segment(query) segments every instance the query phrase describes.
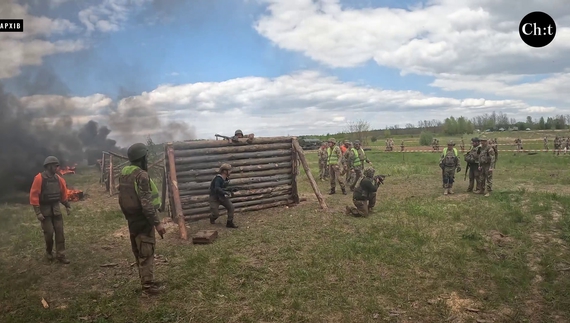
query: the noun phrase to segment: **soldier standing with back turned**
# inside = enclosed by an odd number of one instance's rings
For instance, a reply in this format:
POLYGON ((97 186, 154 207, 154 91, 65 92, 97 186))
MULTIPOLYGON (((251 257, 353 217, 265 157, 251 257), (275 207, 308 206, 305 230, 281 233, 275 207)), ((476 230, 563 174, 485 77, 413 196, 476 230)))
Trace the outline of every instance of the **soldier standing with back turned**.
POLYGON ((56 257, 59 262, 65 264, 70 263, 65 254, 65 241, 63 223, 63 216, 60 209, 59 202, 66 207, 68 217, 71 212, 71 207, 68 201, 66 181, 56 173, 59 166, 59 160, 53 156, 48 156, 44 162, 44 171, 35 176, 30 192, 30 203, 33 207, 37 218, 41 223, 41 227, 43 232, 46 246, 46 256, 49 261, 53 260, 53 254, 54 234, 55 232, 56 253, 56 257))
POLYGON ((319 169, 319 178, 322 182, 323 181, 327 178, 327 152, 326 150, 327 146, 324 142, 318 151, 319 169))
POLYGON ((489 196, 492 191, 493 177, 493 172, 495 165, 495 150, 489 145, 486 138, 481 138, 481 144, 482 142, 481 150, 479 158, 479 162, 480 182, 481 188, 480 194, 483 194, 486 188, 487 192, 484 196, 489 196))
POLYGON ((135 257, 142 285, 143 295, 148 296, 155 295, 162 291, 164 286, 154 280, 154 258, 156 241, 155 236, 155 229, 162 237, 166 232, 157 215, 157 211, 160 207, 161 203, 157 187, 148 174, 147 146, 141 143, 136 143, 129 148, 127 153, 130 165, 123 168, 119 177, 119 205, 128 223, 131 246, 135 257))
POLYGON ((343 194, 346 195, 346 189, 345 185, 344 180, 341 175, 341 172, 339 162, 341 162, 342 156, 341 150, 336 144, 336 138, 329 138, 329 148, 327 148, 327 166, 329 167, 330 183, 330 190, 329 194, 336 194, 336 181, 338 181, 341 188, 343 194))

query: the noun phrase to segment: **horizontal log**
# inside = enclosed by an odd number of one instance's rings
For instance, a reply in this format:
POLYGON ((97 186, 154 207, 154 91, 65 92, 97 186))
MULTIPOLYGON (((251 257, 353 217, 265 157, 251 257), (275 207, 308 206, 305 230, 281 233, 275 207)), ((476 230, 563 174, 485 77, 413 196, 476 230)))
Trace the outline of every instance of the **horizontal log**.
MULTIPOLYGON (((286 174, 292 174, 292 168, 281 168, 262 171, 244 172, 233 173, 233 168, 230 177, 232 180, 245 178, 270 176, 286 174)), ((192 182, 211 182, 216 175, 215 173, 210 175, 205 175, 190 177, 178 177, 178 181, 181 183, 192 182)))
MULTIPOLYGON (((235 203, 233 205, 235 209, 256 205, 269 203, 281 201, 286 201, 291 200, 292 202, 291 196, 287 195, 280 196, 264 199, 259 200, 247 201, 235 203)), ((187 209, 183 211, 184 215, 204 214, 210 212, 210 206, 199 208, 195 208, 187 209)), ((220 206, 219 209, 226 209, 222 206, 220 206)))
MULTIPOLYGON (((235 210, 235 213, 242 213, 267 209, 292 204, 288 201, 281 201, 265 204, 261 204, 242 208, 238 210, 235 210)), ((210 215, 209 213, 204 213, 202 214, 197 214, 184 217, 186 221, 198 221, 204 219, 208 219, 210 215)), ((220 215, 225 215, 228 213, 224 210, 225 211, 220 211, 220 215)))
POLYGON ((175 151, 175 158, 184 157, 227 154, 233 153, 252 152, 274 150, 284 149, 288 149, 292 148, 291 143, 274 143, 270 144, 256 144, 241 146, 232 146, 213 148, 194 149, 178 150, 175 151))
MULTIPOLYGON (((270 182, 256 183, 244 185, 239 186, 244 190, 260 189, 265 188, 270 188, 277 187, 285 185, 292 185, 292 179, 285 179, 287 180, 282 180, 275 182, 270 182)), ((206 189, 188 190, 181 190, 179 194, 182 196, 197 196, 209 194, 209 190, 207 187, 206 189)))
MULTIPOLYGON (((246 172, 268 170, 272 169, 292 167, 292 163, 290 162, 270 163, 247 166, 242 166, 232 167, 232 173, 234 174, 242 172, 246 172)), ((204 175, 209 175, 214 176, 218 173, 219 167, 212 167, 214 168, 194 170, 180 171, 177 172, 177 178, 180 179, 187 177, 192 177, 204 175)))
MULTIPOLYGON (((274 157, 254 159, 235 160, 231 162, 232 167, 261 165, 265 165, 277 163, 287 162, 291 162, 291 156, 283 156, 279 157, 274 157)), ((218 160, 218 161, 195 164, 186 163, 176 164, 176 168, 177 172, 186 171, 192 171, 208 169, 213 168, 217 170, 225 161, 218 160)))
POLYGON ((176 164, 192 163, 192 164, 209 162, 218 161, 222 161, 226 163, 230 163, 234 160, 255 158, 276 157, 290 155, 292 147, 289 149, 271 150, 267 151, 255 152, 232 153, 217 155, 198 156, 192 157, 175 157, 176 164))
MULTIPOLYGON (((248 184, 267 182, 276 182, 282 180, 288 180, 292 179, 293 175, 291 174, 285 174, 281 175, 270 176, 256 177, 252 177, 236 179, 232 179, 230 180, 228 188, 239 186, 241 187, 248 184)), ((208 189, 210 185, 210 181, 206 182, 194 182, 178 183, 179 190, 191 190, 208 189)))
MULTIPOLYGON (((281 196, 291 196, 291 190, 287 191, 277 191, 269 193, 264 194, 252 195, 237 197, 231 197, 230 199, 234 204, 236 203, 250 201, 265 199, 281 196)), ((182 209, 189 209, 205 207, 209 206, 209 201, 201 201, 199 202, 192 202, 186 203, 182 202, 182 209)))
POLYGON ((212 140, 198 141, 178 142, 174 142, 172 145, 175 150, 206 148, 225 147, 229 146, 250 145, 278 143, 292 143, 292 137, 257 137, 253 139, 251 144, 247 143, 247 138, 242 138, 236 143, 232 143, 226 140, 212 140))
MULTIPOLYGON (((272 187, 266 188, 246 190, 241 190, 234 193, 234 198, 242 197, 246 196, 255 195, 275 193, 286 191, 291 191, 292 187, 291 185, 284 185, 282 186, 272 187)), ((209 198, 209 193, 204 195, 194 196, 185 196, 181 197, 181 204, 192 203, 207 202, 209 198)))

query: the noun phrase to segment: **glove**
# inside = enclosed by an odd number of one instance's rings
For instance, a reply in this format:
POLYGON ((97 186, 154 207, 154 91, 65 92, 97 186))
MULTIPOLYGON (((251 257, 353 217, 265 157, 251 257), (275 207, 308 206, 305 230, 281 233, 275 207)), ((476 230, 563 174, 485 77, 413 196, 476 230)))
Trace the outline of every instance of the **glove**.
POLYGON ((461 172, 461 167, 459 166, 458 165, 457 170, 458 173, 461 172))
POLYGON ((227 191, 225 191, 224 194, 225 197, 231 197, 232 195, 232 193, 227 191))
POLYGON ((44 221, 45 219, 45 217, 40 213, 38 214, 36 214, 37 219, 40 221, 44 221))

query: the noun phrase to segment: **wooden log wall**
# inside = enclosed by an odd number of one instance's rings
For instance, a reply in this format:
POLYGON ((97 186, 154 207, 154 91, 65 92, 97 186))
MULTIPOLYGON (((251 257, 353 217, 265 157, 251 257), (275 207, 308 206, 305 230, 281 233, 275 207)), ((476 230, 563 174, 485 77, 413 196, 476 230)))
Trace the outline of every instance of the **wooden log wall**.
MULTIPOLYGON (((128 158, 118 154, 104 151, 102 154, 101 165, 101 174, 100 183, 105 185, 106 190, 111 195, 117 194, 118 178, 122 169, 129 164, 128 158)), ((149 165, 149 172, 153 180, 158 185, 159 189, 163 188, 160 182, 162 180, 164 169, 164 159, 161 153, 158 160, 149 165)))
MULTIPOLYGON (((210 214, 209 200, 209 187, 210 183, 217 173, 219 167, 225 162, 233 166, 228 189, 235 188, 239 190, 230 199, 234 205, 236 213, 264 209, 279 206, 299 203, 298 193, 296 183, 298 171, 298 165, 296 152, 293 148, 293 137, 262 137, 254 139, 251 143, 246 143, 247 137, 234 143, 226 140, 219 140, 180 142, 171 143, 167 145, 167 159, 174 158, 174 163, 166 162, 166 168, 173 164, 176 171, 166 170, 165 177, 170 184, 167 190, 169 194, 168 199, 163 195, 164 200, 169 200, 171 215, 174 219, 179 217, 177 210, 181 210, 183 216, 186 221, 195 221, 208 218, 210 214), (172 148, 172 155, 168 154, 168 148, 172 148)), ((225 214, 225 209, 220 206, 220 214, 225 214)))

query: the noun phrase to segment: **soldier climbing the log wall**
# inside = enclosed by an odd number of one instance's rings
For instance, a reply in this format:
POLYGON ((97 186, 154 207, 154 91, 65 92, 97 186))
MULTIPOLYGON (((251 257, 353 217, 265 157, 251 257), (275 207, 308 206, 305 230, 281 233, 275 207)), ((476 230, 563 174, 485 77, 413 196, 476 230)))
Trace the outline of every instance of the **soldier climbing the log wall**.
POLYGON ((130 146, 127 153, 130 165, 123 168, 119 177, 119 205, 128 223, 131 246, 135 257, 144 296, 151 296, 159 293, 165 288, 162 284, 154 280, 154 257, 156 244, 155 229, 161 237, 167 232, 158 218, 157 211, 161 205, 158 189, 148 174, 148 150, 145 144, 137 143, 130 146))
POLYGON ((239 228, 234 222, 234 207, 229 198, 232 194, 227 188, 229 184, 229 177, 231 173, 231 165, 227 164, 222 164, 219 169, 217 174, 211 182, 209 189, 209 202, 211 214, 210 217, 210 223, 215 224, 216 219, 220 216, 219 211, 219 205, 223 206, 227 212, 227 220, 226 227, 231 228, 239 228))
MULTIPOLYGON (((240 140, 238 139, 244 138, 244 135, 242 131, 242 130, 236 130, 234 134, 234 136, 230 139, 234 142, 238 142, 240 140)), ((246 137, 248 138, 246 142, 248 143, 252 143, 254 138, 254 133, 250 134, 246 137)))
POLYGON ((68 217, 71 212, 71 207, 68 201, 66 181, 56 173, 59 166, 59 160, 53 156, 48 156, 44 162, 44 171, 36 175, 31 188, 29 197, 30 203, 33 207, 36 217, 40 221, 46 245, 46 256, 49 261, 54 260, 53 253, 54 235, 55 233, 56 255, 56 259, 61 263, 66 264, 70 263, 65 254, 65 241, 63 223, 63 216, 60 209, 60 203, 66 207, 68 217))

